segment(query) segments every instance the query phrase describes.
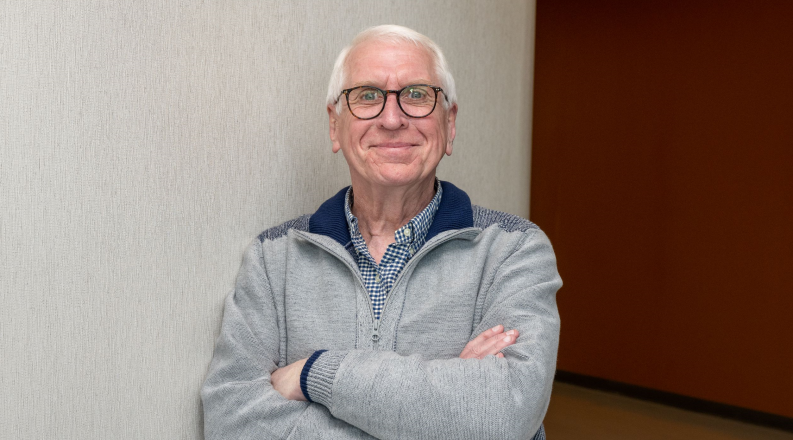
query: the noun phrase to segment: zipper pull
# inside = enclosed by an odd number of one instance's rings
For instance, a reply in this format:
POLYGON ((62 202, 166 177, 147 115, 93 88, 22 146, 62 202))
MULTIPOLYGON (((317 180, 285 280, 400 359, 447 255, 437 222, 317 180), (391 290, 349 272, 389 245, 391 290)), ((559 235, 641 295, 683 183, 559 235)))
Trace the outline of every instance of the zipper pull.
POLYGON ((376 345, 379 341, 380 338, 379 333, 379 319, 377 319, 374 324, 372 333, 371 338, 374 344, 376 345))

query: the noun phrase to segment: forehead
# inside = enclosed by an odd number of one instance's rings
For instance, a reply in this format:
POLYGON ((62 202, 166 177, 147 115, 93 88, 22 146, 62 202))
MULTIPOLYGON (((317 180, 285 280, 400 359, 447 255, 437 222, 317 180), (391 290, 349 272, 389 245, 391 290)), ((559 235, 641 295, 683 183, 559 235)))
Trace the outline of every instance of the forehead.
POLYGON ((396 42, 368 41, 360 44, 352 49, 347 59, 346 68, 347 79, 344 85, 348 87, 366 84, 393 87, 397 85, 403 86, 419 82, 436 84, 437 80, 434 70, 433 59, 426 49, 411 42, 396 42))

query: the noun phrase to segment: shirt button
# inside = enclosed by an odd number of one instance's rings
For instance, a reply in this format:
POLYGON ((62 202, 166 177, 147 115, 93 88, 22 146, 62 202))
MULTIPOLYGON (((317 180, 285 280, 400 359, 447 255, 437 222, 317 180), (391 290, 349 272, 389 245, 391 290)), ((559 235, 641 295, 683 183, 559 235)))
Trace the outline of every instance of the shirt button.
POLYGON ((404 234, 404 235, 409 237, 411 234, 411 230, 408 228, 409 229, 405 229, 404 234))
POLYGON ((382 282, 381 281, 381 278, 379 274, 378 273, 375 277, 375 281, 378 283, 382 282))

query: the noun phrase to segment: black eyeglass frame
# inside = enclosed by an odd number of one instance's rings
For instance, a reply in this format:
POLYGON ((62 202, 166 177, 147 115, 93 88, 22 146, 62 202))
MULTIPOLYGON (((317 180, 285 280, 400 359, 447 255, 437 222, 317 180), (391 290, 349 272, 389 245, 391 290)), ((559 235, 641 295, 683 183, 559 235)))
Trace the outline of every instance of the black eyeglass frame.
POLYGON ((441 87, 434 86, 426 84, 412 84, 397 90, 384 90, 377 87, 365 85, 355 87, 342 90, 340 94, 337 98, 336 103, 340 99, 341 95, 345 95, 347 104, 351 114, 358 119, 365 120, 370 120, 378 117, 383 111, 387 103, 388 95, 392 93, 396 95, 397 103, 401 111, 408 117, 417 119, 424 118, 432 114, 437 105, 438 100, 437 98, 438 92, 443 93, 444 98, 448 103, 448 99, 445 94, 445 93, 441 87), (435 97, 432 109, 425 116, 413 116, 407 113, 402 106, 399 97, 403 91, 409 88, 419 86, 430 87, 435 92, 435 97), (360 88, 369 88, 378 90, 383 94, 384 98, 382 106, 379 112, 375 115, 371 117, 365 118, 357 116, 352 110, 349 101, 349 93, 360 88))

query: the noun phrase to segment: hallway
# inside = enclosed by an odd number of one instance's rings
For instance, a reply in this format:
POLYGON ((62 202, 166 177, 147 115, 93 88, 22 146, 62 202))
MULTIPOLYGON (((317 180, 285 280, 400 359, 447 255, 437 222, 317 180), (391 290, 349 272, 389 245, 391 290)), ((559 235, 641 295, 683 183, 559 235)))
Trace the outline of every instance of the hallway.
POLYGON ((546 432, 550 440, 674 440, 679 439, 716 440, 793 440, 793 434, 773 429, 682 410, 675 408, 559 382, 555 382, 550 407, 545 419, 546 432))

